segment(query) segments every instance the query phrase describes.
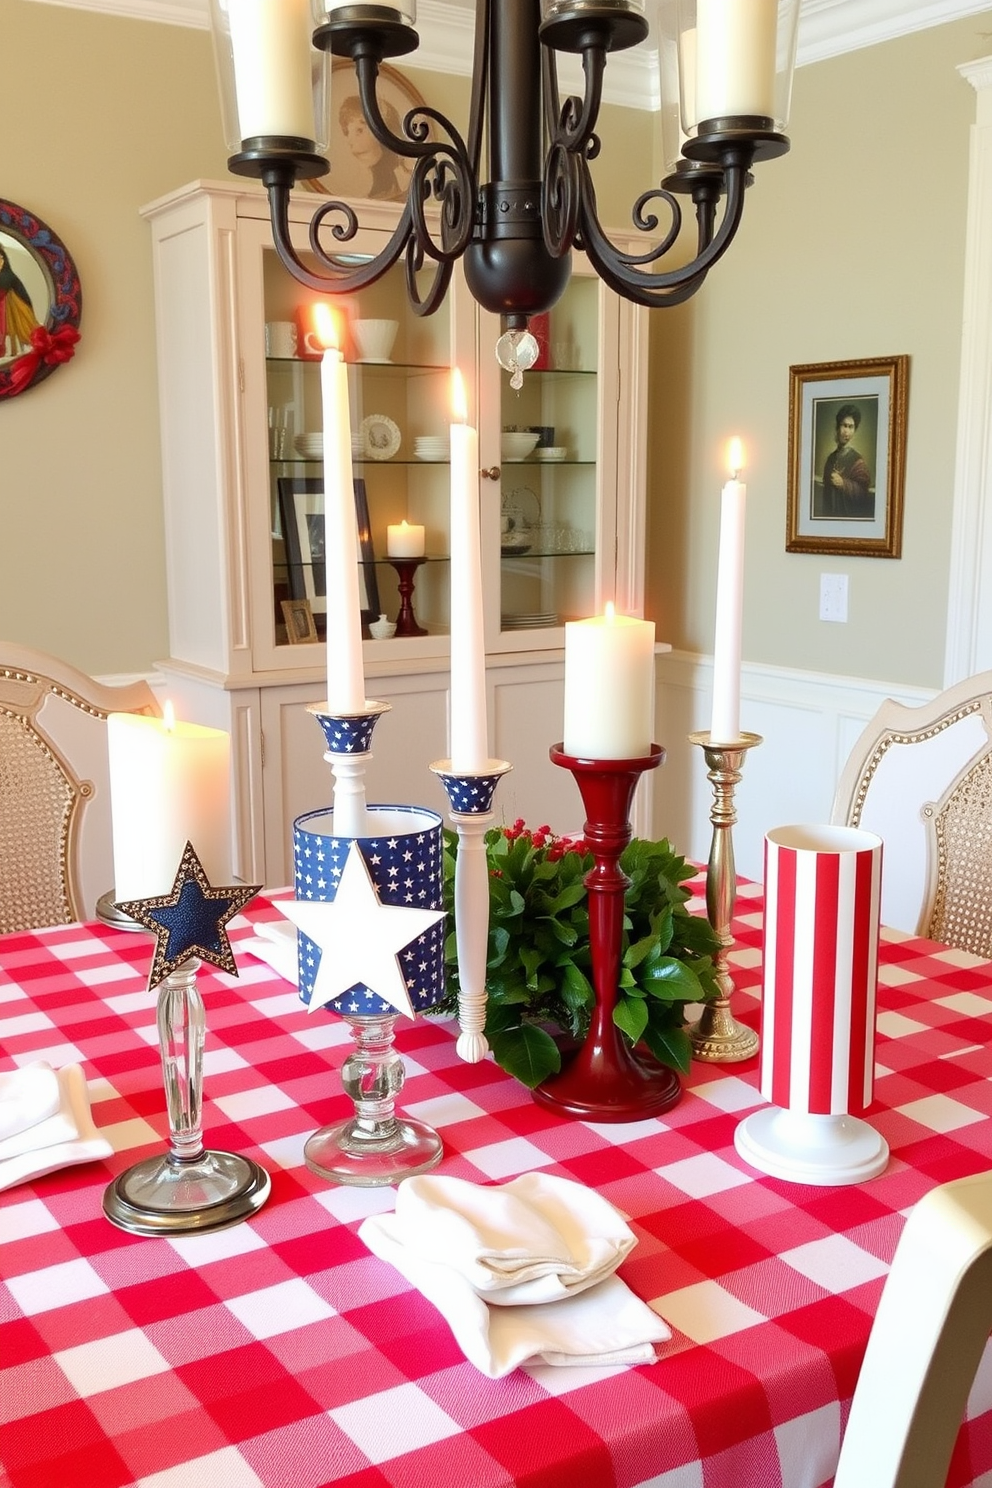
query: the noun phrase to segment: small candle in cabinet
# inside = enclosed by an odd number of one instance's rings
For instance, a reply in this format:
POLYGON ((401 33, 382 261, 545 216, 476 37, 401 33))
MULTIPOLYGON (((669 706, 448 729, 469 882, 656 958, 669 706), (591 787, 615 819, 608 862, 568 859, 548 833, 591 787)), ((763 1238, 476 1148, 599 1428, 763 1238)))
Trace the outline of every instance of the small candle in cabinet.
POLYGON ((387 526, 387 555, 391 558, 414 558, 423 557, 425 553, 425 526, 418 524, 412 524, 404 520, 400 523, 387 526))
POLYGON ((652 622, 615 614, 613 604, 607 604, 605 615, 565 624, 565 666, 564 753, 586 759, 630 759, 647 757, 651 750, 654 714, 654 658, 655 626, 652 622))
POLYGON ((168 702, 162 719, 142 715, 110 713, 107 725, 112 816, 115 895, 118 900, 136 899, 170 892, 186 841, 190 840, 212 885, 224 885, 231 880, 231 838, 230 735, 225 731, 176 720, 168 702))

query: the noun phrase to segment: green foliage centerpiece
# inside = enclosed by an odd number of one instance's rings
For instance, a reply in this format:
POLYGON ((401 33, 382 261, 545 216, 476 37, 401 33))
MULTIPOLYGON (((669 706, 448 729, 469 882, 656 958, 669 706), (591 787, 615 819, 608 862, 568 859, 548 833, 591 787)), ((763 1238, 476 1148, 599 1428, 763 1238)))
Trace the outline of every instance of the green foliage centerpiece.
MULTIPOLYGON (((488 831, 485 840, 489 872, 490 908, 486 985, 488 996, 485 1032, 497 1064, 532 1089, 561 1069, 561 1050, 552 1029, 563 1043, 583 1041, 595 1002, 591 973, 588 892, 584 880, 595 863, 585 840, 559 837, 544 825, 531 832, 520 819, 511 826, 488 831)), ((656 842, 633 838, 620 856, 620 867, 630 881, 624 895, 624 921, 620 982, 612 1019, 632 1046, 641 1041, 659 1062, 683 1073, 689 1070, 692 1044, 684 1027, 686 1002, 711 1001, 720 995, 713 961, 721 946, 707 920, 684 909, 690 894, 683 884, 696 873, 666 840, 656 842)), ((446 941, 447 994, 440 1010, 456 1011, 459 985, 454 933, 446 941)), ((453 914, 457 834, 445 831, 445 907, 453 914)))

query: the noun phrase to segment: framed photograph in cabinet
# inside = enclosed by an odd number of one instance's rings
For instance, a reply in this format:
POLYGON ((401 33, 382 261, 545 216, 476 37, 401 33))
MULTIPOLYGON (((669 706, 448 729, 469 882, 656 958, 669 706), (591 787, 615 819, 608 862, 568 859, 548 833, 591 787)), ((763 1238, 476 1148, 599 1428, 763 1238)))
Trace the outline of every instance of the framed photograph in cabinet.
POLYGON ((288 644, 306 644, 315 643, 319 640, 312 610, 308 601, 304 599, 281 600, 281 608, 286 627, 288 644))
MULTIPOLYGON (((354 65, 350 60, 334 58, 332 70, 332 91, 333 105, 329 148, 330 174, 316 181, 300 183, 319 193, 344 197, 399 202, 405 201, 415 161, 411 158, 400 156, 381 147, 367 127, 359 99, 354 65)), ((391 66, 381 65, 378 70, 376 90, 385 123, 394 135, 403 136, 402 119, 411 109, 424 107, 424 99, 404 75, 391 66)), ((428 138, 435 138, 435 128, 428 122, 428 138)))
POLYGON ((789 482, 786 551, 791 552, 900 558, 905 467, 908 357, 904 356, 796 366, 790 367, 789 482))
MULTIPOLYGON (((324 484, 320 478, 283 478, 278 479, 278 492, 286 554, 291 601, 307 601, 312 615, 326 614, 326 581, 324 503, 324 484)), ((355 479, 353 484, 358 538, 356 561, 359 565, 359 590, 363 625, 379 616, 379 598, 365 480, 355 479)))

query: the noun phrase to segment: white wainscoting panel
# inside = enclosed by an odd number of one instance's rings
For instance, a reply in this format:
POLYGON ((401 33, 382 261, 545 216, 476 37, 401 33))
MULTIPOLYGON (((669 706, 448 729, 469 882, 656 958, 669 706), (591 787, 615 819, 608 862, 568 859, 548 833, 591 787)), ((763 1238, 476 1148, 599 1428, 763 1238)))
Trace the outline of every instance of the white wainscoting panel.
MULTIPOLYGON (((763 836, 769 829, 782 824, 828 822, 836 785, 850 749, 881 703, 889 696, 914 707, 932 698, 934 691, 865 679, 745 664, 742 679, 742 729, 761 735, 763 742, 748 752, 735 798, 738 818, 733 837, 736 866, 740 873, 756 880, 763 876, 763 836)), ((712 664, 710 659, 681 651, 657 659, 656 740, 667 749, 667 758, 654 780, 653 834, 669 837, 678 850, 701 861, 708 857, 712 833, 709 815, 713 795, 701 749, 688 743, 688 732, 708 728, 711 703, 712 664)))

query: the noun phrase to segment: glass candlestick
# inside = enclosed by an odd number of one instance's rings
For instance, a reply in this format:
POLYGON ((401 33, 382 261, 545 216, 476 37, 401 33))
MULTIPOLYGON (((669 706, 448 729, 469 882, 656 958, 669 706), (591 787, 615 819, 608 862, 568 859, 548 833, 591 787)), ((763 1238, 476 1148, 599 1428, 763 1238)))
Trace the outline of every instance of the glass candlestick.
POLYGON ((202 1060, 206 1029, 204 1006, 195 978, 201 962, 192 956, 161 982, 158 993, 157 1023, 170 1132, 170 1150, 163 1156, 144 1159, 121 1174, 104 1192, 104 1215, 119 1228, 140 1235, 200 1233, 229 1226, 256 1212, 267 1200, 271 1185, 268 1173, 249 1158, 222 1151, 206 1150, 202 1138, 202 1060))
POLYGON ((746 752, 762 742, 761 736, 743 732, 738 739, 722 743, 714 743, 708 730, 689 734, 690 742, 702 747, 713 789, 713 802, 710 815, 713 830, 706 879, 706 902, 709 921, 722 946, 716 957, 716 978, 720 991, 719 997, 704 1005, 700 1018, 690 1033, 694 1058, 710 1062, 739 1062, 755 1057, 759 1048, 759 1036, 755 1031, 738 1022, 731 1012, 731 999, 735 984, 728 968, 728 952, 734 941, 730 932, 736 899, 736 876, 732 831, 737 819, 734 801, 735 788, 740 781, 746 752))

